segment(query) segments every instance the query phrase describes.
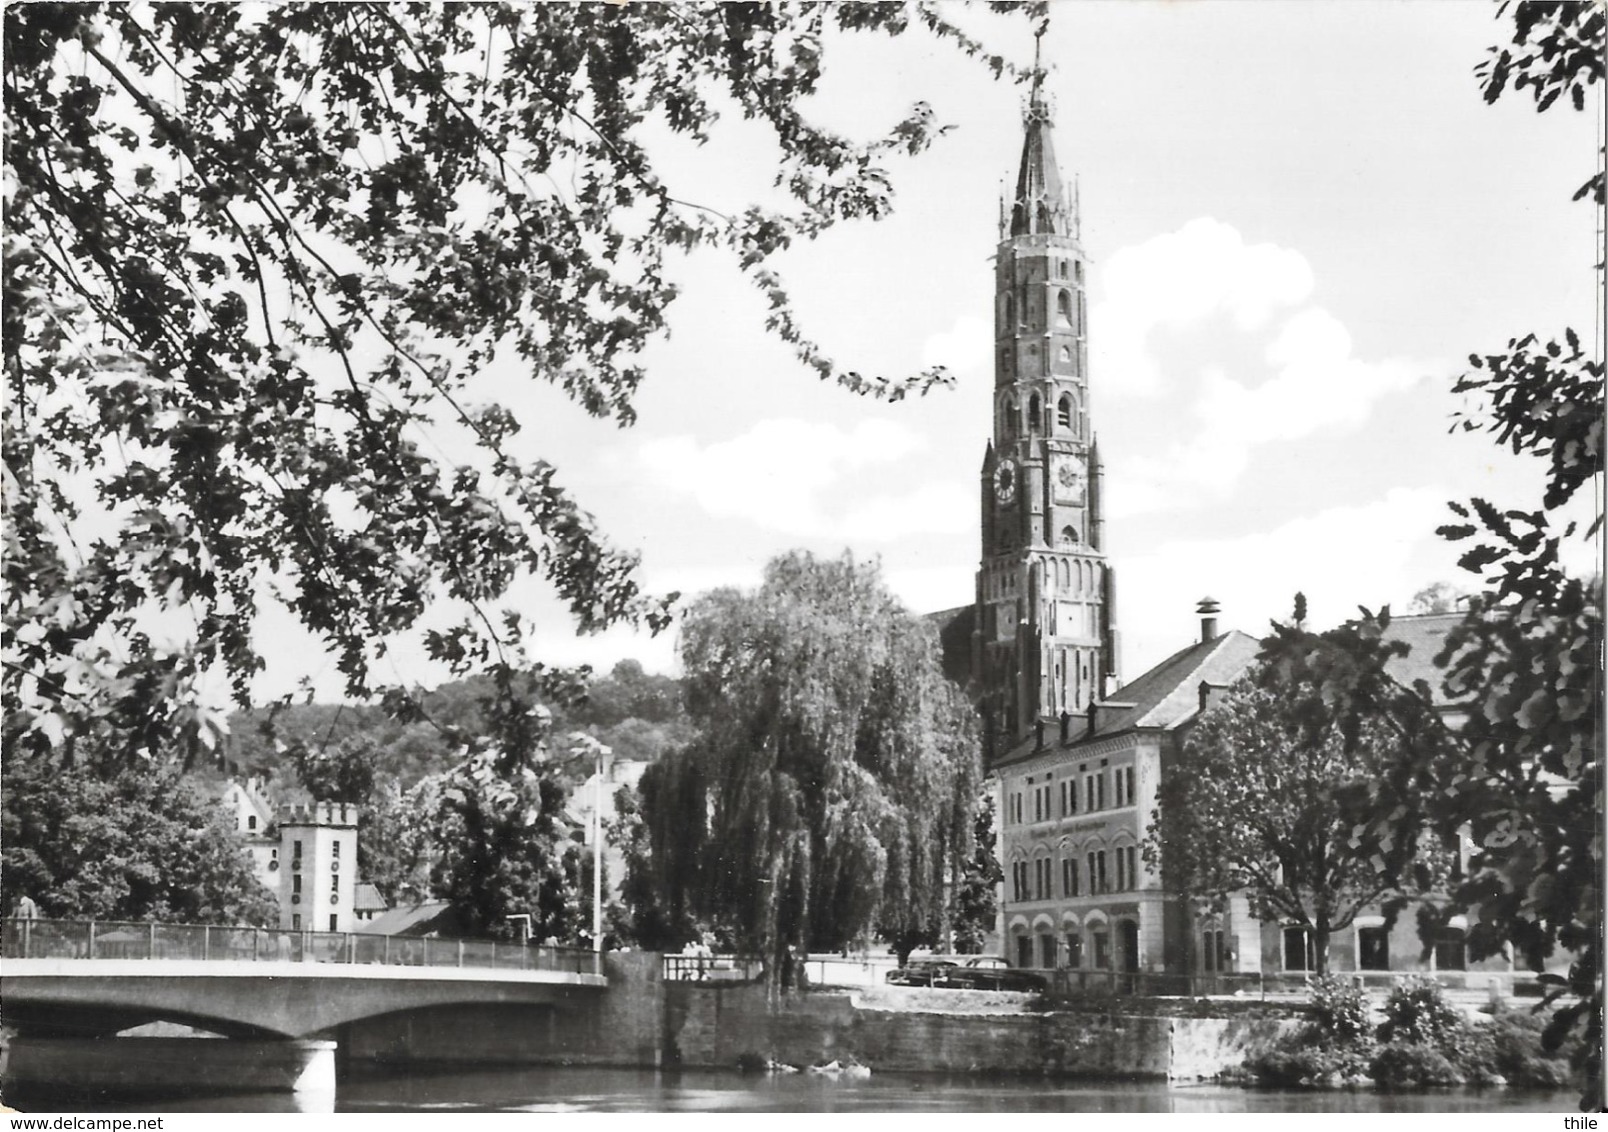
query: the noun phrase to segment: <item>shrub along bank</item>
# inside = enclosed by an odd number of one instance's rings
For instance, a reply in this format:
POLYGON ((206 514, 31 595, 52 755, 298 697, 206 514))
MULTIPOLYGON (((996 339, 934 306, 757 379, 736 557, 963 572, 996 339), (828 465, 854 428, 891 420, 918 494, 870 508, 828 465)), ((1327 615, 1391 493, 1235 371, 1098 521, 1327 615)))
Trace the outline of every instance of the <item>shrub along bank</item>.
POLYGON ((1568 1048, 1546 1051, 1541 1040, 1545 1020, 1530 1012, 1500 1009, 1488 1021, 1476 1022, 1445 1000, 1440 984, 1417 976, 1398 981, 1384 1004, 1385 1022, 1375 1027, 1366 990, 1336 976, 1314 980, 1310 1002, 1311 1019, 1289 1046, 1249 1058, 1245 1068, 1258 1084, 1286 1087, 1377 1087, 1395 1089, 1458 1085, 1503 1085, 1533 1088, 1560 1088, 1572 1085, 1568 1048))

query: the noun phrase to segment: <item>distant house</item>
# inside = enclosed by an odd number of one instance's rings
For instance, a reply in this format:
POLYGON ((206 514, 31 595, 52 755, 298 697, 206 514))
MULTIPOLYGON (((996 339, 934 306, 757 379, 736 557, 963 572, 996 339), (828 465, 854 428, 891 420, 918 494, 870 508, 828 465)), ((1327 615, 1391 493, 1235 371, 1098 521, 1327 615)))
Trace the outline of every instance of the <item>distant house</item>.
POLYGON ((228 781, 221 790, 220 803, 232 817, 233 825, 252 857, 256 878, 275 896, 280 908, 280 927, 284 930, 350 932, 356 923, 357 806, 341 803, 312 803, 275 806, 261 778, 228 781))
POLYGON ((353 903, 353 917, 355 925, 373 922, 378 917, 389 910, 389 906, 376 886, 367 882, 359 882, 356 887, 353 903))
POLYGON ((274 807, 268 793, 266 781, 256 776, 225 782, 219 801, 231 817, 234 827, 252 857, 254 873, 260 883, 272 891, 277 891, 279 842, 277 835, 272 835, 274 807))

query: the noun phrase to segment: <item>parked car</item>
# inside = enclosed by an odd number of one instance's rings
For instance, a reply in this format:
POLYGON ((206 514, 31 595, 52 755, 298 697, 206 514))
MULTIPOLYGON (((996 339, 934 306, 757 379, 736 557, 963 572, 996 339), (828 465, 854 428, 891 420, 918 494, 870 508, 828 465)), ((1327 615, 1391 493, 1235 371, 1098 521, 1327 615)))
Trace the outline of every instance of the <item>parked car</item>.
POLYGON ((907 965, 888 972, 884 978, 887 983, 898 985, 919 986, 935 986, 944 985, 941 981, 949 971, 958 967, 956 963, 950 960, 926 958, 916 958, 908 961, 907 965))
POLYGON ((976 956, 943 972, 941 985, 955 988, 1028 992, 1043 992, 1047 987, 1046 979, 1041 973, 1010 967, 1004 959, 996 956, 976 956))

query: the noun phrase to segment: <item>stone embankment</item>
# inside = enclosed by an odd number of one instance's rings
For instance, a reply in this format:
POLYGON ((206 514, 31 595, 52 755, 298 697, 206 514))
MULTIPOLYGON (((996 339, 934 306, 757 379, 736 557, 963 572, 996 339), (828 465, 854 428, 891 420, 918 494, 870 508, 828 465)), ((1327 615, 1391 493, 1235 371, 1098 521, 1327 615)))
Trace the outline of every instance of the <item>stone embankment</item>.
POLYGON ((1285 1039, 1298 1022, 1251 1012, 1212 1018, 1143 1013, 1122 1002, 1107 1010, 1043 1010, 1032 996, 1014 993, 881 986, 785 993, 759 985, 662 980, 657 956, 650 953, 608 955, 609 992, 573 1010, 447 1009, 371 1020, 340 1035, 344 1057, 406 1062, 613 1064, 721 1068, 773 1064, 804 1068, 836 1062, 870 1067, 875 1072, 913 1072, 1011 1074, 1072 1078, 1198 1080, 1213 1078, 1285 1039))

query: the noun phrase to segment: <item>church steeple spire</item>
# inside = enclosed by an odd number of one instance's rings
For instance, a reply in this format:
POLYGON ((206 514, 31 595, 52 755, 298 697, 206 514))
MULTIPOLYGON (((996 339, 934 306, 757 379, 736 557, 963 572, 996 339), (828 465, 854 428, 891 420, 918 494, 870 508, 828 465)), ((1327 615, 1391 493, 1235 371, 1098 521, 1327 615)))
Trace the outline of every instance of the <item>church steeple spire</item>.
POLYGON ((1092 440, 1086 309, 1087 263, 1079 238, 1078 210, 1057 165, 1051 137, 1052 112, 1044 86, 1046 70, 1036 51, 1032 84, 1024 116, 1024 142, 1009 222, 995 253, 995 376, 992 436, 981 471, 981 550, 973 641, 973 669, 991 735, 1010 741, 1062 716, 1080 714, 1118 682, 1114 576, 1106 556, 1100 460, 1092 440))
POLYGON ((1040 47, 1044 30, 1041 26, 1035 37, 1034 77, 1024 117, 1025 135, 1012 211, 1010 236, 1041 234, 1074 235, 1071 212, 1062 184, 1052 141, 1053 111, 1042 89, 1045 70, 1040 61, 1040 47))

